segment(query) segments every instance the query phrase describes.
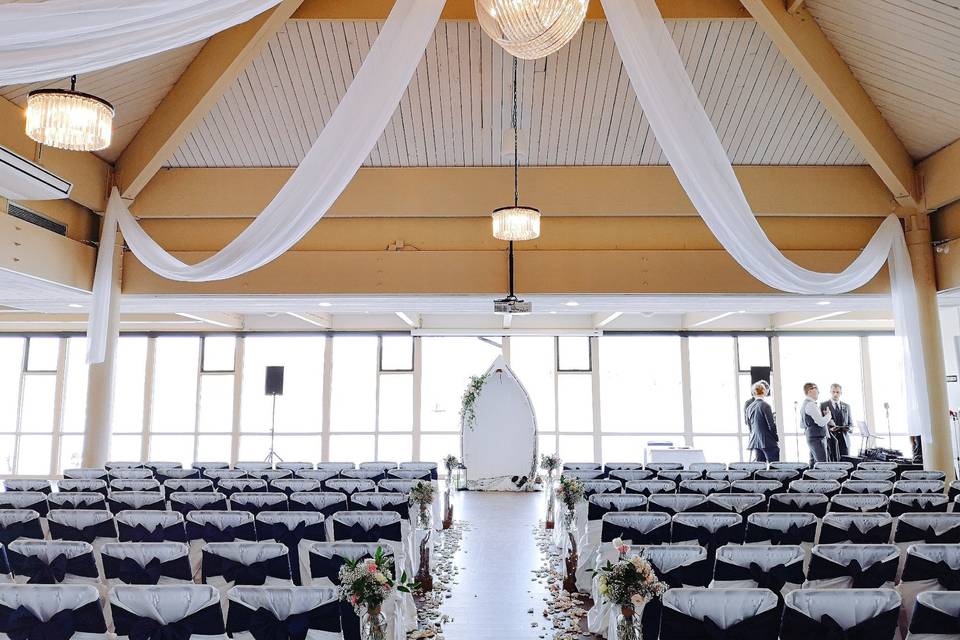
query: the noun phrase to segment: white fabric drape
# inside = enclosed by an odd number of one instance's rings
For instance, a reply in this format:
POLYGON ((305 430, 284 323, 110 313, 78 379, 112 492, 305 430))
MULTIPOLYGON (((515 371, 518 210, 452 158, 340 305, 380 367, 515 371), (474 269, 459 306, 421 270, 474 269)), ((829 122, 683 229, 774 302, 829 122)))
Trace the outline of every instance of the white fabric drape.
POLYGON ((851 265, 839 273, 816 272, 803 268, 786 258, 766 236, 753 214, 740 186, 727 155, 697 95, 674 42, 664 23, 654 0, 600 0, 626 70, 651 128, 689 198, 709 228, 722 245, 746 271, 768 286, 792 293, 821 295, 846 293, 867 284, 887 262, 889 267, 896 332, 902 338, 904 369, 906 373, 908 431, 931 441, 929 407, 920 397, 925 379, 918 307, 910 260, 900 222, 894 215, 885 219, 863 251, 851 265))
POLYGON ((156 273, 168 279, 195 282, 225 279, 240 275, 264 265, 286 252, 319 221, 345 188, 369 153, 392 116, 416 69, 439 18, 445 0, 397 0, 385 24, 347 92, 316 141, 286 184, 251 225, 219 252, 195 265, 188 265, 167 252, 150 238, 129 212, 118 191, 114 188, 108 203, 94 285, 88 340, 88 363, 103 362, 105 345, 110 271, 104 248, 113 246, 116 224, 120 225, 126 243, 141 262, 156 273))
POLYGON ((248 20, 277 4, 279 0, 117 0, 47 0, 38 2, 0 4, 0 85, 34 82, 92 72, 193 43, 248 20))

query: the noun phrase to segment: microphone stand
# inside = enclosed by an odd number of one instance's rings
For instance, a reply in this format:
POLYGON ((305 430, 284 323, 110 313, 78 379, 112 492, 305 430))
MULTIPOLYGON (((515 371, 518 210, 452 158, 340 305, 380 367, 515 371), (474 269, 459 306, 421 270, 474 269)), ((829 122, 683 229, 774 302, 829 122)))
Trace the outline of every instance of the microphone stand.
POLYGON ((276 452, 274 447, 275 431, 275 423, 276 405, 277 393, 272 394, 272 413, 270 433, 270 445, 268 453, 264 460, 273 467, 276 461, 283 462, 283 460, 276 452))

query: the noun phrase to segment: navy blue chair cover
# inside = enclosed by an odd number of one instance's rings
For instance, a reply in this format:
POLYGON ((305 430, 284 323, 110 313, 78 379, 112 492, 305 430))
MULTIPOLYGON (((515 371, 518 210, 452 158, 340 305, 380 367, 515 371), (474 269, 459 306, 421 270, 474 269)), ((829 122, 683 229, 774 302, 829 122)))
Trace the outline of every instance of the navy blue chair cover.
POLYGON ((309 517, 317 512, 288 512, 282 520, 270 521, 270 513, 262 513, 257 515, 256 525, 258 540, 263 541, 271 540, 285 545, 288 549, 291 572, 294 584, 299 585, 303 583, 300 568, 300 543, 305 540, 316 542, 322 542, 326 540, 326 525, 324 519, 317 522, 308 522, 309 517), (292 521, 296 518, 300 520, 294 525, 292 521))
POLYGON ((886 583, 894 581, 899 560, 895 558, 887 561, 876 562, 866 567, 862 566, 857 560, 853 560, 846 564, 841 564, 815 553, 811 555, 807 576, 807 580, 821 580, 844 577, 852 578, 852 589, 864 588, 873 589, 882 587, 886 583))
POLYGON ((187 640, 194 635, 224 635, 225 629, 221 606, 219 601, 177 621, 165 624, 149 617, 136 615, 111 601, 111 610, 117 635, 129 637, 129 640, 187 640))
POLYGON ((51 559, 49 563, 39 556, 23 554, 13 550, 8 547, 6 551, 8 563, 12 572, 15 576, 28 578, 27 584, 58 584, 62 582, 67 574, 71 575, 96 579, 99 575, 92 551, 73 557, 68 557, 63 553, 57 555, 51 559))
POLYGON ((11 542, 20 538, 39 539, 44 539, 44 534, 38 514, 34 511, 28 510, 7 510, 0 513, 0 545, 5 546, 11 542))
POLYGON ((812 638, 822 638, 826 640, 891 640, 896 630, 898 615, 898 608, 891 609, 845 630, 838 622, 828 615, 823 615, 819 620, 815 620, 790 607, 786 607, 783 613, 780 640, 808 640, 812 638))
POLYGON ((282 619, 265 607, 261 606, 255 609, 243 605, 230 598, 226 626, 227 634, 249 632, 255 640, 305 640, 309 631, 320 631, 339 634, 341 630, 340 613, 340 603, 338 599, 332 599, 302 613, 292 614, 282 619))
MULTIPOLYGON (((12 640, 69 640, 75 633, 105 634, 107 630, 99 599, 93 601, 73 609, 62 609, 45 621, 37 616, 26 606, 22 605, 16 608, 0 605, 0 634, 4 634, 12 640)), ((77 585, 78 588, 93 588, 77 585)))
POLYGON ((61 510, 51 511, 51 517, 47 520, 51 539, 55 540, 74 541, 84 542, 92 544, 98 538, 117 539, 117 532, 115 522, 111 514, 105 510, 99 511, 97 515, 90 515, 97 519, 89 524, 78 526, 66 521, 66 517, 61 518, 61 510))
POLYGON ((121 558, 109 555, 105 551, 101 556, 105 580, 118 580, 125 584, 134 585, 157 585, 161 577, 185 581, 192 581, 193 575, 188 555, 182 555, 167 561, 162 561, 158 558, 153 558, 141 565, 138 561, 130 557, 121 558))
POLYGON ((268 577, 283 580, 291 580, 289 558, 286 554, 247 564, 212 553, 205 548, 202 553, 201 570, 203 581, 206 582, 210 577, 221 576, 225 581, 240 585, 263 585, 268 577))

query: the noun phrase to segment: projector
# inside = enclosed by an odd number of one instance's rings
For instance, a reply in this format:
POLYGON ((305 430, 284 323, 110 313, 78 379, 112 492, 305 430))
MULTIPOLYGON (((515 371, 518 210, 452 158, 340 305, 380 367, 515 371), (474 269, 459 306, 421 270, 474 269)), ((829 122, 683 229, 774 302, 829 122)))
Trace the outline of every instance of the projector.
POLYGON ((532 303, 518 299, 515 295, 510 295, 505 298, 494 300, 494 312, 499 314, 516 315, 530 314, 532 311, 532 303))

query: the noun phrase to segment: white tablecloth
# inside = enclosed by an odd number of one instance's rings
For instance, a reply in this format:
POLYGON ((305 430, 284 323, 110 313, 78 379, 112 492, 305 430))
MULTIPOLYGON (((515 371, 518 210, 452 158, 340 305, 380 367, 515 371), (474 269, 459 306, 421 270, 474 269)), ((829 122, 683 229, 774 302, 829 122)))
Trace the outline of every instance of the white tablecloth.
POLYGON ((687 449, 659 447, 650 447, 645 450, 645 463, 662 462, 682 462, 688 468, 690 463, 699 462, 706 462, 703 449, 687 449))

